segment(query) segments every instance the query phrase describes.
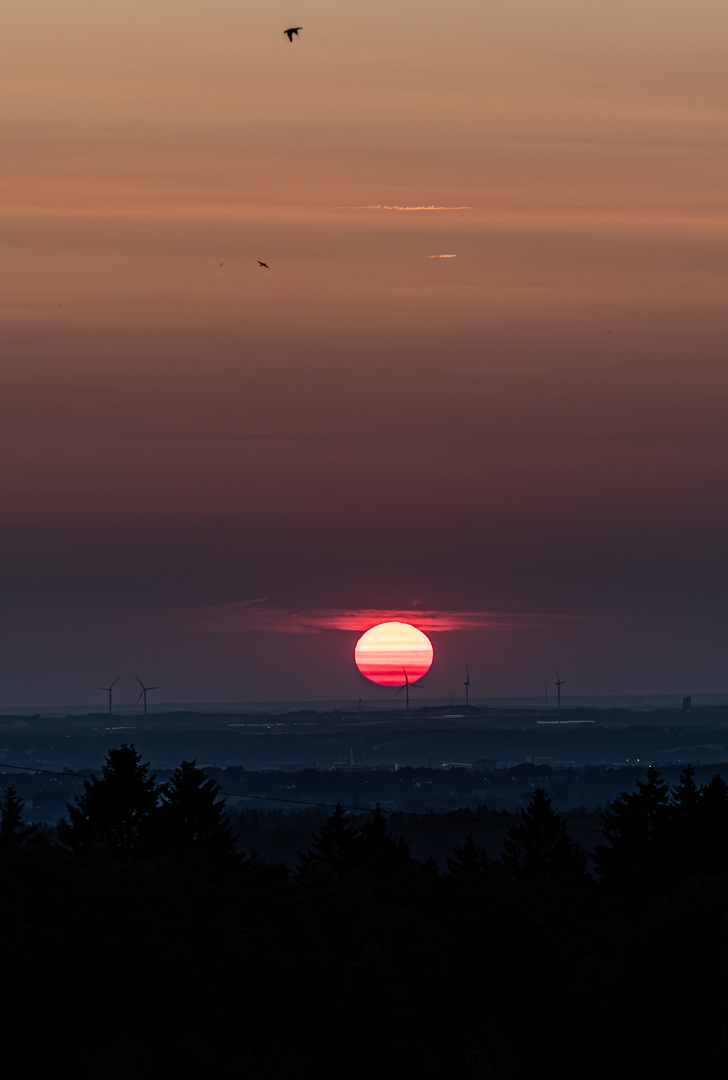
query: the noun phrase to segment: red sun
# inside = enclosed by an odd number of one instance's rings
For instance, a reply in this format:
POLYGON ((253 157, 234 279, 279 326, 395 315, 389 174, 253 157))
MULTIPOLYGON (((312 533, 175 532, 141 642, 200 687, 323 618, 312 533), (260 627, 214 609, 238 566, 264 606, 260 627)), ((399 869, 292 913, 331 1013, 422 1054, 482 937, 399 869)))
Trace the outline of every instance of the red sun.
POLYGON ((410 624, 394 621, 375 625, 359 639, 355 648, 355 662, 360 672, 371 681, 380 685, 401 687, 407 680, 411 683, 422 677, 430 669, 433 659, 433 646, 425 634, 410 624))

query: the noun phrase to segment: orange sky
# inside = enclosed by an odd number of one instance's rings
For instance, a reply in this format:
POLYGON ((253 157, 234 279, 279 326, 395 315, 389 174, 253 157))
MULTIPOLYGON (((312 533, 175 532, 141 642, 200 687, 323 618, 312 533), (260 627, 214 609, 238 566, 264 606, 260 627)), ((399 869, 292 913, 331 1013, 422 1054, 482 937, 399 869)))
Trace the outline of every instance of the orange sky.
POLYGON ((435 654, 444 695, 467 662, 483 693, 540 693, 544 668, 577 666, 568 683, 584 693, 617 689, 679 692, 723 690, 720 612, 726 609, 726 378, 728 14, 719 2, 584 5, 572 2, 368 4, 352 11, 322 0, 287 9, 221 0, 130 0, 115 9, 85 0, 10 0, 0 47, 3 146, 0 374, 2 387, 5 630, 11 637, 4 703, 80 701, 121 664, 141 668, 180 699, 357 696, 349 638, 281 639, 272 631, 195 631, 192 611, 266 595, 278 606, 516 610, 589 618, 594 630, 532 628, 526 638, 473 628, 435 654), (301 24, 301 36, 290 45, 281 30, 301 24), (266 662, 285 686, 271 689, 266 662))

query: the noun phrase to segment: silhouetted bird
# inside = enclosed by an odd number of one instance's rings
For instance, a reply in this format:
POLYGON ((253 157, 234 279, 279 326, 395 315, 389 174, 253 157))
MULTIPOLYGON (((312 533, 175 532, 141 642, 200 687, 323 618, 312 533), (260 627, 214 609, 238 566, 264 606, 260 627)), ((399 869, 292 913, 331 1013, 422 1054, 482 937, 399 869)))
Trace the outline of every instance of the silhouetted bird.
POLYGON ((267 263, 266 265, 266 263, 259 260, 259 266, 265 268, 269 268, 267 263))
POLYGON ((288 37, 290 42, 292 43, 293 37, 294 35, 298 36, 299 32, 303 27, 296 27, 294 28, 289 28, 283 31, 288 37))

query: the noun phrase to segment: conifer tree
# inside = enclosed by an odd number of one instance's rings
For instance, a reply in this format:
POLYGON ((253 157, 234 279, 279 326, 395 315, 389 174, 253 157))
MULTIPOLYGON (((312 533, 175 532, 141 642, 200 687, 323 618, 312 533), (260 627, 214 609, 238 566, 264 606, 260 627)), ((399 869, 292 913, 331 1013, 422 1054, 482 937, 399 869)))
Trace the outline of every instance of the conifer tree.
POLYGON ((158 794, 154 775, 149 776, 149 764, 143 764, 133 745, 123 744, 118 748, 109 750, 100 775, 84 781, 84 792, 75 797, 74 804, 67 804, 69 818, 59 821, 58 834, 60 841, 77 853, 84 854, 95 844, 104 846, 113 858, 121 860, 144 857, 153 853, 157 843, 157 833, 159 821, 158 794))
POLYGON ((636 791, 632 793, 622 792, 608 807, 602 817, 602 828, 609 845, 598 845, 595 850, 596 869, 603 878, 622 884, 630 883, 652 889, 662 884, 667 870, 674 832, 669 787, 654 767, 649 766, 645 780, 637 780, 636 791))
POLYGON ((39 827, 35 824, 26 825, 23 819, 24 800, 13 787, 9 786, 4 792, 0 806, 0 846, 6 848, 18 845, 22 845, 39 838, 39 827))
POLYGON ((719 774, 715 774, 708 783, 700 786, 696 825, 697 843, 700 853, 700 869, 702 874, 728 874, 728 784, 719 774))
POLYGON ((466 837, 464 844, 454 846, 454 858, 447 858, 447 869, 452 876, 461 879, 479 879, 493 865, 491 860, 487 857, 485 849, 476 844, 471 831, 466 837))
POLYGON ((720 774, 715 774, 707 784, 701 785, 699 792, 699 812, 702 820, 701 827, 701 833, 712 832, 722 836, 728 826, 728 785, 720 774))
POLYGON ((169 781, 160 788, 161 805, 160 812, 160 834, 162 845, 184 857, 191 857, 206 864, 209 869, 218 872, 231 871, 238 865, 235 838, 225 811, 225 800, 220 800, 220 785, 206 774, 194 761, 184 761, 176 768, 169 781))
POLYGON ((585 873, 587 856, 581 847, 568 834, 563 818, 552 809, 550 799, 544 789, 536 789, 526 810, 522 812, 520 822, 510 825, 504 841, 503 865, 510 874, 530 880, 541 880, 569 876, 581 877, 585 873))
POLYGON ((695 770, 691 764, 687 764, 681 771, 678 784, 674 786, 672 792, 673 820, 678 828, 694 823, 700 801, 700 790, 694 779, 695 770))
POLYGON ((672 837, 666 839, 666 844, 670 842, 674 849, 671 857, 673 878, 675 882, 700 872, 701 852, 696 842, 699 826, 700 790, 694 779, 695 769, 688 763, 681 771, 678 783, 672 788, 669 818, 672 837))
POLYGON ((341 875, 348 873, 359 863, 361 852, 361 838, 358 827, 348 822, 341 805, 337 803, 334 811, 325 822, 318 833, 313 839, 310 849, 300 857, 298 871, 300 876, 309 876, 325 868, 341 875))
POLYGON ((389 832, 386 819, 378 802, 371 817, 365 820, 360 829, 360 848, 361 862, 381 874, 388 874, 413 863, 408 844, 403 836, 395 836, 389 832))

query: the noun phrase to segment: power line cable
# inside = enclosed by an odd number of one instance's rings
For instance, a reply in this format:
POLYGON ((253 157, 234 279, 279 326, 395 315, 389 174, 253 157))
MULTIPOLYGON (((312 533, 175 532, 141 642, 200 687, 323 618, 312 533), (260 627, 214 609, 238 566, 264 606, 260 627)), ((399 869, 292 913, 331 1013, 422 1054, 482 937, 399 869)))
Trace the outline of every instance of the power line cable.
MULTIPOLYGON (((314 809, 341 809, 362 814, 374 813, 376 808, 364 808, 357 805, 313 801, 220 790, 219 795, 228 798, 243 799, 305 806, 314 809)), ((462 817, 450 812, 438 813, 418 811, 386 809, 377 803, 382 814, 391 817, 410 818, 414 817, 444 822, 453 821, 467 823, 473 826, 491 826, 509 829, 514 822, 478 819, 473 811, 473 817, 462 817)), ((60 772, 52 770, 2 763, 1 768, 9 768, 21 771, 36 772, 61 777, 94 780, 99 778, 93 774, 85 774, 74 772, 60 772)), ((728 837, 706 837, 702 836, 678 837, 674 834, 652 832, 648 835, 655 839, 686 839, 716 843, 728 843, 728 837)), ((590 833, 606 838, 604 830, 578 826, 574 831, 581 834, 590 833)), ((644 833, 624 833, 639 838, 644 838, 644 833)))

